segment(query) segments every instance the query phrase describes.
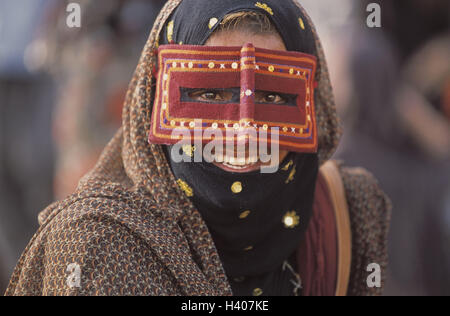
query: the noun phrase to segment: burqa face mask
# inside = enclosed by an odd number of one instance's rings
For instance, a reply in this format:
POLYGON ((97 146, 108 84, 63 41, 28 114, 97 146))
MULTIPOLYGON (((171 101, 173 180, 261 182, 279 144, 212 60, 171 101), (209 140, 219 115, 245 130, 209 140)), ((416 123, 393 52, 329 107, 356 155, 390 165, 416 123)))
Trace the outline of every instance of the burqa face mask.
POLYGON ((251 43, 242 47, 214 47, 183 45, 164 45, 159 48, 159 69, 149 142, 157 144, 174 144, 183 141, 187 143, 199 141, 203 144, 220 141, 226 143, 238 143, 244 136, 247 142, 276 146, 280 149, 304 153, 317 153, 317 130, 314 103, 314 79, 316 68, 316 58, 312 55, 296 52, 277 51, 255 48, 251 43), (263 103, 255 102, 255 95, 262 92, 268 92, 282 96, 283 102, 263 103), (215 94, 219 90, 223 97, 203 100, 197 96, 203 93, 215 94))

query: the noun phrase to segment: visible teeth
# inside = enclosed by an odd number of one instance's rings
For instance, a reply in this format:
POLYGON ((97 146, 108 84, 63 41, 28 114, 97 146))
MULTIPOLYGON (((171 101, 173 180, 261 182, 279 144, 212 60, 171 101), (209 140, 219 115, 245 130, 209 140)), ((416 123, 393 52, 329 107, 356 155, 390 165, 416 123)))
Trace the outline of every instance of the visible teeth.
POLYGON ((245 168, 246 167, 242 167, 228 164, 225 163, 223 164, 230 168, 237 170, 241 170, 245 168))
POLYGON ((232 156, 217 154, 215 157, 215 161, 219 163, 222 163, 227 166, 234 169, 243 169, 248 166, 254 164, 258 161, 258 157, 254 157, 242 158, 236 158, 232 156))

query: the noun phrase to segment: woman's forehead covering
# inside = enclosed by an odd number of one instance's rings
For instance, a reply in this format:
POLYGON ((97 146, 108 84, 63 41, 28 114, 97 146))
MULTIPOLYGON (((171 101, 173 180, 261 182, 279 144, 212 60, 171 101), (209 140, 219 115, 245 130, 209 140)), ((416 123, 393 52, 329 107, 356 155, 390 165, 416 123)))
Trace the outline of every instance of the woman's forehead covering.
POLYGON ((311 28, 307 22, 307 18, 295 3, 291 1, 270 0, 264 1, 234 0, 183 0, 166 23, 166 27, 161 36, 161 44, 173 44, 204 45, 211 35, 219 28, 222 21, 228 14, 244 11, 250 11, 259 12, 268 16, 282 38, 288 51, 293 51, 302 52, 307 54, 316 55, 315 41, 313 33, 311 28))

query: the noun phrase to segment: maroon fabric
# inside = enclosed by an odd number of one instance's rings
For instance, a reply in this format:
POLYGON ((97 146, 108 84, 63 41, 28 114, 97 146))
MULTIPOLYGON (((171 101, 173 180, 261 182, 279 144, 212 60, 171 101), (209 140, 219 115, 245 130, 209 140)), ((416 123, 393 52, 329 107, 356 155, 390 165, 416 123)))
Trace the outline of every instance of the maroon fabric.
POLYGON ((338 251, 336 222, 333 205, 330 198, 328 188, 325 181, 320 174, 316 184, 315 200, 313 206, 313 216, 305 236, 297 252, 298 270, 302 280, 304 296, 334 296, 336 289, 338 261, 337 260, 337 251, 338 251))
POLYGON ((216 47, 181 45, 161 45, 158 54, 159 69, 156 94, 152 115, 152 125, 148 141, 153 144, 175 144, 190 137, 190 141, 200 142, 206 144, 213 140, 228 142, 236 142, 240 134, 248 135, 249 139, 266 142, 266 135, 270 145, 272 130, 278 129, 280 139, 276 141, 282 149, 298 152, 316 153, 318 148, 317 126, 314 100, 315 74, 318 60, 314 56, 296 52, 276 51, 256 48, 251 44, 247 44, 242 47, 216 47), (240 100, 226 105, 219 103, 186 102, 181 99, 180 88, 223 89, 241 87, 240 100), (254 94, 259 90, 297 95, 297 106, 274 104, 254 104, 254 94), (225 139, 226 133, 231 129, 237 133, 225 139), (216 130, 217 134, 202 135, 207 130, 216 130))

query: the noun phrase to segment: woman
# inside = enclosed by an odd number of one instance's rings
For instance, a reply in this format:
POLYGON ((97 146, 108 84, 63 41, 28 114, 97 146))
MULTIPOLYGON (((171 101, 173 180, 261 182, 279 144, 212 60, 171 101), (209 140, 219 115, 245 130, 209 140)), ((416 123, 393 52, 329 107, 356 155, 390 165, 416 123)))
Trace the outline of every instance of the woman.
MULTIPOLYGON (((381 294, 381 287, 367 287, 367 265, 375 263, 385 269, 389 202, 368 172, 325 164, 337 146, 339 131, 327 69, 320 44, 309 18, 295 1, 175 0, 168 2, 157 20, 130 86, 124 108, 123 127, 107 147, 94 170, 82 180, 76 193, 64 201, 54 204, 40 215, 41 226, 18 264, 7 291, 8 295, 293 295, 356 295, 381 294), (219 130, 217 122, 229 122, 238 130, 253 124, 260 140, 271 123, 291 124, 292 129, 282 129, 270 141, 272 158, 281 165, 270 173, 259 172, 268 165, 250 156, 242 160, 212 150, 215 162, 175 162, 174 141, 166 133, 188 124, 190 133, 211 123, 183 122, 178 116, 194 114, 203 119, 212 118, 212 129, 219 130), (195 61, 179 61, 190 55, 201 56, 195 61), (299 120, 306 122, 305 129, 298 129, 299 120), (298 113, 294 118, 279 113, 298 113), (267 65, 260 61, 265 58, 273 63, 267 65), (176 117, 167 120, 168 110, 176 117), (203 55, 211 59, 205 65, 203 55), (287 61, 300 64, 286 66, 287 61)), ((209 143, 204 140, 195 146, 183 146, 184 156, 193 156, 209 143)))

